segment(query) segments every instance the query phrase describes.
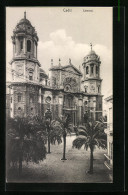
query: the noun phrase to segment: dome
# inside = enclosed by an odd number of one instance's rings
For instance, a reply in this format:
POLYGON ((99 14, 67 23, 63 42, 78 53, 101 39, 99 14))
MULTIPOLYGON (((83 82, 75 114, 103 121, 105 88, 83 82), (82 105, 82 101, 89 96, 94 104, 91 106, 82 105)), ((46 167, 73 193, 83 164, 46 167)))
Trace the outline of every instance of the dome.
POLYGON ((23 34, 21 35, 28 34, 34 36, 38 42, 39 39, 37 35, 37 33, 35 29, 32 25, 30 21, 27 19, 26 18, 26 12, 24 12, 24 18, 21 19, 17 24, 14 30, 13 31, 13 36, 17 35, 15 34, 21 34, 19 35, 23 34))
POLYGON ((95 51, 93 50, 91 50, 88 55, 96 55, 95 51))
POLYGON ((94 50, 90 49, 92 50, 84 57, 84 62, 86 63, 91 61, 95 61, 100 62, 100 57, 96 54, 94 50))
POLYGON ((27 24, 31 26, 31 23, 28 19, 24 18, 23 19, 22 18, 18 24, 19 25, 25 23, 23 24, 27 24))

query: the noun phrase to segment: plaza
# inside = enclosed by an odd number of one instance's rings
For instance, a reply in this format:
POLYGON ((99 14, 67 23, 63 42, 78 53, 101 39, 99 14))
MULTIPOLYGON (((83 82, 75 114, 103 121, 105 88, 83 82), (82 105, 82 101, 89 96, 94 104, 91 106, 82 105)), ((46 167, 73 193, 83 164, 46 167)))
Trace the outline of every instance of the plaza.
POLYGON ((94 173, 91 175, 86 173, 86 171, 88 171, 90 160, 90 150, 86 151, 83 147, 80 150, 72 148, 72 142, 75 138, 76 136, 74 135, 72 136, 67 136, 66 156, 67 160, 65 161, 61 161, 63 149, 63 143, 54 145, 51 145, 51 153, 46 155, 46 159, 45 159, 37 164, 30 162, 27 166, 25 162, 24 164, 23 162, 23 172, 21 177, 18 177, 18 169, 16 169, 16 171, 10 169, 10 174, 8 174, 8 182, 11 182, 11 171, 13 171, 13 182, 22 182, 45 183, 110 183, 111 181, 109 177, 109 171, 105 165, 104 164, 104 155, 107 151, 105 150, 96 148, 94 152, 94 173))

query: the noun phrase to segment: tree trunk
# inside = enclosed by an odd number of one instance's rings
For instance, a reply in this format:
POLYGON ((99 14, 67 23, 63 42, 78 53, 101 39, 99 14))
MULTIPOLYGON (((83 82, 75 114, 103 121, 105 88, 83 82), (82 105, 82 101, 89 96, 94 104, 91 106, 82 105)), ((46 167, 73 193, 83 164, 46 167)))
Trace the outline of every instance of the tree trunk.
POLYGON ((94 149, 90 148, 90 168, 89 173, 92 174, 93 174, 93 150, 94 149))
POLYGON ((48 153, 50 153, 50 140, 48 135, 48 153))
POLYGON ((64 135, 63 138, 63 158, 60 160, 67 160, 65 156, 66 150, 66 135, 64 135))
POLYGON ((19 176, 21 176, 22 172, 22 154, 20 154, 19 157, 19 176))

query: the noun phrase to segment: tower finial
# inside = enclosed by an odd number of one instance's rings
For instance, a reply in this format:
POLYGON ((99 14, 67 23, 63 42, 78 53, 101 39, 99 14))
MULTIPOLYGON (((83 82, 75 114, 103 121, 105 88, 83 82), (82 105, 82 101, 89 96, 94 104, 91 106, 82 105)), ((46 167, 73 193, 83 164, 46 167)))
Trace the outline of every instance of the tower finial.
POLYGON ((61 62, 60 64, 61 60, 59 57, 59 66, 61 66, 61 62))
POLYGON ((69 57, 69 65, 71 65, 71 59, 69 57))
POLYGON ((79 71, 81 71, 80 66, 79 64, 79 71))
POLYGON ((24 19, 26 19, 26 10, 24 13, 24 19))
POLYGON ((53 66, 53 59, 51 59, 51 66, 53 66))
POLYGON ((92 52, 92 43, 90 43, 91 49, 92 52))

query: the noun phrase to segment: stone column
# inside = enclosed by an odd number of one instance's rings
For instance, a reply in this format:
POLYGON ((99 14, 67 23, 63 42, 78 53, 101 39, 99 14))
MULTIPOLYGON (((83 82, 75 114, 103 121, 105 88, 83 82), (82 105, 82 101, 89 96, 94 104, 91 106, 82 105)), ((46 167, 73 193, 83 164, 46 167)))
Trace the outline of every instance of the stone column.
POLYGON ((15 44, 13 42, 13 58, 15 55, 15 44))
POLYGON ((89 63, 88 68, 89 66, 88 72, 89 70, 89 77, 91 77, 91 68, 89 63))
POLYGON ((78 123, 81 124, 82 122, 82 106, 83 102, 82 97, 79 97, 78 102, 79 107, 78 108, 78 115, 79 119, 78 123))
POLYGON ((63 116, 63 95, 61 93, 59 96, 59 101, 58 110, 58 114, 60 118, 62 114, 63 116))
POLYGON ((86 67, 84 63, 83 69, 84 73, 84 81, 85 79, 86 71, 86 67))
POLYGON ((94 77, 96 77, 96 64, 94 64, 94 77))
POLYGON ((96 98, 94 98, 93 103, 94 110, 94 114, 93 117, 94 115, 94 120, 96 120, 96 98))
POLYGON ((25 55, 25 36, 23 39, 23 51, 25 55))
POLYGON ((41 96, 41 89, 40 87, 39 92, 38 102, 39 106, 39 112, 38 112, 41 117, 41 102, 42 104, 41 96))
POLYGON ((34 40, 34 56, 36 59, 36 44, 34 40))
POLYGON ((100 77, 100 64, 98 67, 98 77, 100 77))
POLYGON ((24 60, 24 78, 25 80, 23 81, 26 81, 26 60, 24 60))
POLYGON ((17 36, 16 39, 16 56, 19 52, 19 42, 18 44, 19 41, 17 36))
MULTIPOLYGON (((27 99, 26 101, 27 97, 26 99, 26 90, 24 90, 23 95, 24 108, 24 117, 28 116, 27 115, 27 107, 26 103, 27 99)), ((26 87, 25 86, 25 88, 26 88, 26 87)))
POLYGON ((59 73, 60 75, 60 87, 62 82, 61 75, 61 69, 59 73))
POLYGON ((36 45, 36 59, 37 57, 37 43, 36 45))
POLYGON ((11 104, 10 102, 11 106, 10 104, 11 111, 10 116, 12 118, 14 118, 14 102, 15 104, 14 100, 14 96, 13 92, 14 94, 13 85, 10 91, 10 93, 12 100, 11 104))

